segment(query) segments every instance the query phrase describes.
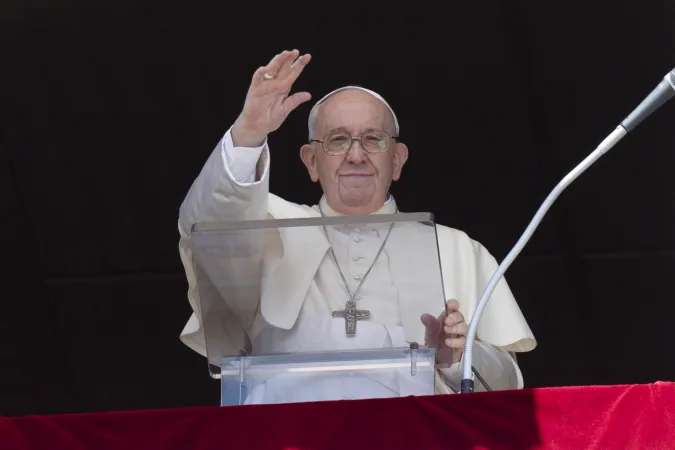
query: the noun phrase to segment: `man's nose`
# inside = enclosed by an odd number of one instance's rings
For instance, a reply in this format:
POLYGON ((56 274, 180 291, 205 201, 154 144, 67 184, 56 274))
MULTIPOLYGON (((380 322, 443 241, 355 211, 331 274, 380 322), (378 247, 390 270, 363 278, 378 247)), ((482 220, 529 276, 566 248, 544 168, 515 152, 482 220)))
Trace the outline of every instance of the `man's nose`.
POLYGON ((359 140, 354 140, 351 147, 347 153, 346 158, 350 163, 359 164, 363 162, 367 159, 366 151, 363 148, 359 140))

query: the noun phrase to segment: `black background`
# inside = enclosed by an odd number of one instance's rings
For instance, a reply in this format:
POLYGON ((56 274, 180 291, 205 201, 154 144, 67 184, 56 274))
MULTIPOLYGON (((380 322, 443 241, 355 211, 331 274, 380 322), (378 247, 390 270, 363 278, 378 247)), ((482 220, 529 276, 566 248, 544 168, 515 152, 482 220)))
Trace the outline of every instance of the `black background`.
MULTIPOLYGON (((435 212, 438 222, 464 230, 501 260, 516 241, 549 191, 633 109, 675 64, 675 7, 667 2, 594 2, 482 1, 379 3, 344 1, 340 3, 123 1, 4 1, 1 7, 0 134, 1 268, 0 313, 0 415, 94 411, 218 404, 218 383, 208 377, 204 361, 177 340, 191 312, 186 297, 186 283, 178 255, 177 208, 208 155, 239 113, 252 72, 280 50, 296 48, 313 54, 313 60, 295 86, 318 97, 337 87, 355 82, 380 92, 396 110, 411 157, 393 191, 402 210, 435 212)), ((675 339, 673 289, 675 282, 675 180, 675 106, 667 105, 605 156, 562 195, 507 276, 540 346, 520 359, 527 386, 640 383, 675 379, 675 360, 670 349, 675 339)), ((298 157, 310 104, 301 106, 270 139, 273 153, 272 191, 294 202, 314 204, 321 192, 309 180, 298 157)))

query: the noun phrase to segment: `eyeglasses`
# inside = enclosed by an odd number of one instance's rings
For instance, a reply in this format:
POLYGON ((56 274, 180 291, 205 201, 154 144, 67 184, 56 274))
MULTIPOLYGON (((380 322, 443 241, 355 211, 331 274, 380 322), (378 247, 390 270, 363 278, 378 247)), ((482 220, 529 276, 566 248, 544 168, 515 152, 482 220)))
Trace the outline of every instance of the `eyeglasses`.
POLYGON ((391 145, 391 141, 398 139, 383 131, 377 130, 367 132, 358 137, 353 137, 348 134, 343 132, 339 132, 331 134, 322 140, 310 139, 310 142, 314 142, 321 143, 323 149, 326 154, 333 156, 340 156, 348 153, 352 146, 354 141, 359 141, 363 149, 369 153, 382 153, 388 151, 391 145))

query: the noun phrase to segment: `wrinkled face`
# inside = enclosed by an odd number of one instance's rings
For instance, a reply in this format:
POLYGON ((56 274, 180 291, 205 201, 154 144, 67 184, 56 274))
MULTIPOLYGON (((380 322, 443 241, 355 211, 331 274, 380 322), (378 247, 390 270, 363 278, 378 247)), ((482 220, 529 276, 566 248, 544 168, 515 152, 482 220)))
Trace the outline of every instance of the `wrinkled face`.
MULTIPOLYGON (((387 197, 391 182, 399 179, 402 167, 407 158, 407 146, 390 138, 387 151, 373 152, 366 151, 360 141, 355 140, 345 155, 329 155, 323 149, 321 143, 315 142, 301 148, 301 157, 306 166, 313 181, 320 182, 329 205, 335 210, 343 214, 369 214, 381 208, 387 197)), ((367 139, 371 132, 384 131, 391 136, 396 136, 393 117, 385 105, 368 93, 357 90, 346 90, 333 95, 320 106, 315 128, 312 139, 322 140, 330 136, 340 135, 367 139)))

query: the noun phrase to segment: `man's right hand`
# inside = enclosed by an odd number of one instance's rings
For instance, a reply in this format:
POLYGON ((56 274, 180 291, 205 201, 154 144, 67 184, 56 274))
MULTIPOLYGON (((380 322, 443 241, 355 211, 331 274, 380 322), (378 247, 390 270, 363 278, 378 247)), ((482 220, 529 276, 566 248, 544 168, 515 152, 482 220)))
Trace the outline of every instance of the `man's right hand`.
POLYGON ((293 84, 310 60, 312 55, 307 54, 300 56, 298 50, 284 51, 273 58, 268 65, 261 67, 254 73, 246 98, 242 112, 233 125, 231 132, 231 136, 235 147, 260 147, 269 133, 278 129, 288 116, 296 107, 310 99, 311 95, 307 92, 299 92, 289 96, 293 84))

